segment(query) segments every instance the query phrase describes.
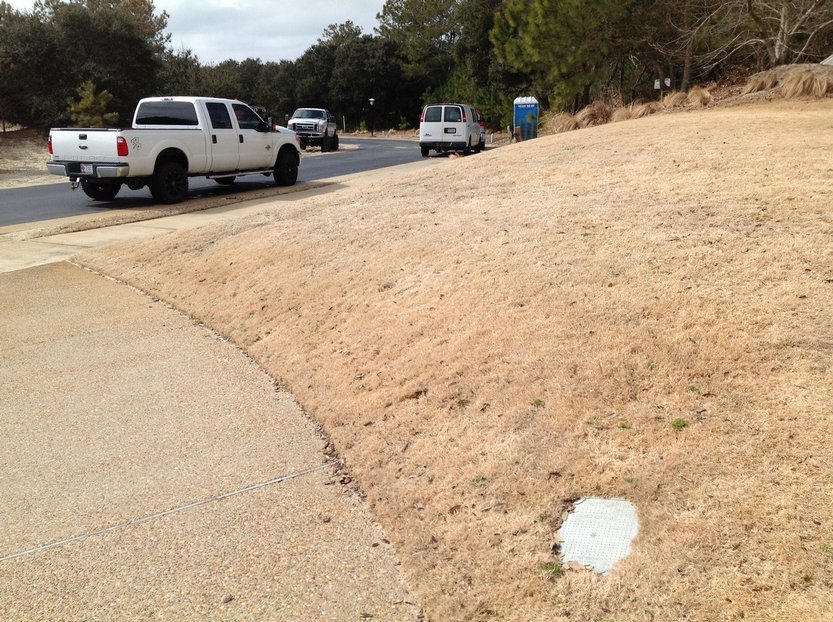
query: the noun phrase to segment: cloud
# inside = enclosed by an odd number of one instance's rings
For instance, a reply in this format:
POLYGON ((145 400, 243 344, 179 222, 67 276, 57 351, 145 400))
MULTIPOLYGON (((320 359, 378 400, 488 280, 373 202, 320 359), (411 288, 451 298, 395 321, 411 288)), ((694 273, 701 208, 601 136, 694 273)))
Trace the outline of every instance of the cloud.
MULTIPOLYGON (((153 0, 157 13, 165 11, 169 14, 167 33, 171 35, 171 44, 174 50, 189 49, 205 64, 214 64, 231 59, 240 61, 249 58, 260 58, 263 62, 296 59, 319 39, 327 26, 352 20, 367 34, 372 34, 377 24, 376 16, 382 9, 385 0, 280 0, 269 2, 258 2, 251 0, 153 0)), ((6 0, 14 9, 31 11, 35 0, 6 0)))
POLYGON ((343 0, 339 2, 328 0, 281 1, 270 3, 259 3, 242 0, 213 0, 198 2, 193 0, 155 1, 158 11, 165 10, 169 13, 168 28, 173 49, 190 48, 203 63, 217 63, 230 59, 259 58, 264 61, 294 60, 318 40, 327 26, 351 20, 363 29, 364 33, 371 34, 376 25, 376 14, 381 11, 385 0, 343 0))

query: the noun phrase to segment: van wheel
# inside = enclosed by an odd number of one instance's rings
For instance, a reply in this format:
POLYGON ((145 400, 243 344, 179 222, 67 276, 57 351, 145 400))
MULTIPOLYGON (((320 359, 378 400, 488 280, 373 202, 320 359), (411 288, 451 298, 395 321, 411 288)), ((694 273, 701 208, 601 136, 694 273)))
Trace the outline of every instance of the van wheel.
POLYGON ((156 169, 148 184, 151 193, 154 199, 159 202, 169 204, 179 203, 186 198, 188 191, 188 178, 185 170, 182 165, 175 161, 164 161, 157 164, 156 169))
POLYGON ((278 156, 273 171, 276 184, 282 186, 289 186, 294 185, 297 179, 298 169, 298 159, 294 153, 289 149, 283 149, 278 156))
POLYGON ((101 183, 89 181, 83 177, 81 180, 81 188, 86 195, 92 199, 100 201, 108 201, 113 199, 118 193, 121 187, 121 182, 115 183, 101 183))
POLYGON ((430 152, 430 149, 427 147, 421 147, 421 156, 424 157, 428 157, 430 152))
POLYGON ((466 146, 463 150, 464 155, 469 155, 471 152, 472 148, 471 146, 471 142, 470 137, 466 146))

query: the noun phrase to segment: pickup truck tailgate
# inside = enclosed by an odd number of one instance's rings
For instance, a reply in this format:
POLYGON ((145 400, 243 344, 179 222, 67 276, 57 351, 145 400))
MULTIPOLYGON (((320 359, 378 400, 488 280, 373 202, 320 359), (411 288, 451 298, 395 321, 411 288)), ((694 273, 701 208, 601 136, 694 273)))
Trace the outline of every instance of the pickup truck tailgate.
POLYGON ((50 133, 53 161, 88 162, 98 162, 115 163, 120 161, 117 150, 117 137, 120 130, 112 129, 53 129, 50 133))

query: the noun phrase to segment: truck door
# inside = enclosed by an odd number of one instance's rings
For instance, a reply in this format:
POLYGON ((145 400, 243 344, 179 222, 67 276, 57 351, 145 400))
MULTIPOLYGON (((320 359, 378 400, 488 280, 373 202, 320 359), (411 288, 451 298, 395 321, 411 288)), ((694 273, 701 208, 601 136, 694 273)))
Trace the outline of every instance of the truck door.
POLYGON ((227 104, 223 102, 206 102, 205 106, 211 123, 210 136, 210 153, 209 172, 229 172, 238 170, 239 156, 239 149, 238 134, 233 126, 229 109, 227 104))
POLYGON ((239 166, 240 170, 260 170, 272 168, 276 156, 273 152, 273 137, 271 133, 257 130, 265 125, 263 121, 251 108, 243 104, 234 103, 232 105, 238 125, 238 133, 240 160, 239 166))

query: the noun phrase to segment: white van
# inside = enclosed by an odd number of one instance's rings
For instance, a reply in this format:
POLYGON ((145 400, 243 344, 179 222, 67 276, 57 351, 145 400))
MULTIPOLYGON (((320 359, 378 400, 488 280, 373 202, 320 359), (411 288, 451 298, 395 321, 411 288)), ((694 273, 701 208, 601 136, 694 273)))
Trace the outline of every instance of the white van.
POLYGON ((480 116, 478 111, 471 105, 454 103, 440 103, 425 105, 420 120, 420 137, 419 142, 422 156, 427 157, 432 149, 438 152, 457 151, 468 153, 472 151, 479 152, 484 146, 484 141, 481 133, 480 116))

